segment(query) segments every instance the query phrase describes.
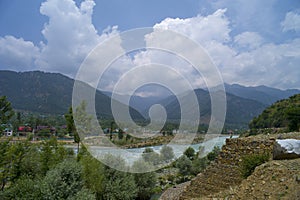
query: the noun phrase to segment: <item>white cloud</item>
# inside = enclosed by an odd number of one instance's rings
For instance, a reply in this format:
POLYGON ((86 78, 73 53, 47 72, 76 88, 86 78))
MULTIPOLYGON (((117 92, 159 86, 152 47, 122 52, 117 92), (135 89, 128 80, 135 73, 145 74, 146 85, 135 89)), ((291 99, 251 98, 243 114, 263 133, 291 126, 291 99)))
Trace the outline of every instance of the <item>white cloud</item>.
POLYGON ((288 12, 285 17, 284 21, 281 22, 281 24, 283 32, 292 31, 294 31, 299 32, 300 30, 300 15, 296 13, 292 12, 288 12))
MULTIPOLYGON (((155 25, 154 28, 160 28, 175 31, 185 35, 194 40, 204 47, 220 70, 225 82, 232 83, 238 83, 248 85, 265 85, 283 88, 299 88, 300 82, 300 73, 298 65, 300 58, 300 46, 299 39, 295 39, 291 41, 278 44, 268 43, 259 33, 246 31, 231 37, 230 34, 233 28, 225 14, 226 10, 219 10, 212 14, 207 16, 201 16, 185 19, 175 19, 167 18, 160 23, 155 25)), ((195 87, 203 84, 203 80, 191 70, 188 64, 179 61, 171 56, 155 52, 147 51, 135 56, 135 63, 140 64, 153 62, 166 64, 175 67, 182 74, 192 80, 195 87)), ((170 46, 182 45, 174 38, 165 38, 164 42, 170 42, 170 46)), ((149 44, 153 43, 158 44, 162 41, 153 41, 153 37, 145 38, 149 44)), ((189 48, 190 54, 192 54, 192 50, 189 48)))
POLYGON ((240 52, 239 54, 232 58, 231 62, 227 64, 222 71, 224 78, 227 82, 236 82, 241 83, 247 85, 267 85, 282 88, 299 88, 300 82, 299 78, 300 74, 298 64, 300 60, 300 39, 295 39, 293 41, 278 45, 270 43, 262 45, 262 46, 251 51, 240 52))
POLYGON ((253 49, 257 48, 263 43, 263 39, 258 33, 252 32, 244 32, 234 37, 234 41, 239 47, 253 49))
POLYGON ((0 37, 0 67, 4 67, 8 68, 12 70, 23 70, 30 69, 32 70, 33 63, 39 53, 39 48, 35 47, 33 43, 29 41, 24 41, 23 37, 18 39, 12 36, 6 36, 4 37, 0 37))
POLYGON ((196 41, 202 43, 206 41, 214 40, 220 42, 226 42, 230 40, 230 36, 229 35, 230 31, 229 26, 229 21, 225 15, 226 9, 219 9, 211 15, 204 17, 200 15, 192 18, 183 19, 175 18, 177 19, 168 18, 159 23, 153 26, 157 28, 176 31, 182 34, 187 36, 196 41))
MULTIPOLYGON (((191 18, 182 19, 176 18, 168 18, 154 25, 154 35, 158 29, 171 30, 182 34, 199 43, 209 54, 214 62, 218 67, 225 81, 229 83, 238 83, 248 85, 256 85, 263 84, 283 88, 299 88, 300 82, 300 72, 299 68, 300 58, 300 39, 291 38, 287 41, 282 41, 275 43, 271 43, 269 38, 264 38, 260 30, 246 30, 246 27, 257 27, 246 23, 253 23, 254 19, 265 17, 263 12, 257 14, 256 7, 263 4, 273 5, 274 1, 263 2, 256 0, 252 3, 246 3, 239 1, 229 4, 228 9, 219 9, 215 12, 206 16, 199 15, 191 18), (237 12, 237 16, 231 16, 233 12, 237 12), (231 10, 230 15, 227 13, 231 10)), ((41 42, 39 46, 35 46, 32 42, 10 36, 0 37, 0 67, 8 67, 15 70, 33 69, 39 69, 47 71, 54 71, 69 75, 74 75, 83 60, 94 47, 112 36, 120 34, 117 27, 109 27, 99 34, 92 23, 92 16, 95 2, 91 0, 84 0, 78 8, 73 0, 47 0, 40 6, 40 12, 49 18, 49 22, 44 26, 42 33, 45 38, 45 43, 41 42)), ((115 62, 106 73, 101 86, 104 89, 112 89, 114 85, 120 76, 135 66, 152 63, 158 63, 173 66, 176 71, 193 82, 195 88, 204 84, 203 80, 188 63, 174 55, 164 52, 146 50, 138 53, 133 56, 124 56, 115 62)), ((282 32, 293 31, 300 32, 300 15, 294 12, 288 12, 278 28, 282 28, 282 32)), ((174 38, 165 38, 164 42, 169 42, 170 47, 180 47, 181 43, 174 38)), ((162 38, 156 42, 149 34, 145 39, 147 45, 159 45, 162 38)), ((116 44, 111 46, 107 51, 115 51, 122 52, 120 40, 116 44)), ((194 57, 200 56, 191 49, 187 49, 188 53, 194 57)), ((147 74, 148 78, 160 76, 160 72, 151 74, 147 74)), ((135 84, 137 76, 133 75, 129 83, 135 84)), ((271 20, 261 20, 260 27, 271 20)), ((219 5, 215 7, 226 7, 227 3, 219 5)), ((269 10, 266 16, 271 19, 269 10)), ((91 68, 92 72, 97 69, 91 68)), ((95 82, 97 77, 93 77, 95 82)), ((263 10, 269 7, 265 6, 263 10)))
POLYGON ((41 4, 40 13, 49 17, 49 22, 45 26, 42 33, 47 41, 47 43, 42 45, 41 54, 39 58, 36 62, 36 65, 47 71, 56 71, 68 74, 74 74, 87 54, 100 42, 117 33, 117 27, 110 28, 110 30, 99 35, 92 22, 92 18, 93 8, 95 5, 94 1, 89 0, 83 1, 78 8, 73 0, 48 0, 41 4))

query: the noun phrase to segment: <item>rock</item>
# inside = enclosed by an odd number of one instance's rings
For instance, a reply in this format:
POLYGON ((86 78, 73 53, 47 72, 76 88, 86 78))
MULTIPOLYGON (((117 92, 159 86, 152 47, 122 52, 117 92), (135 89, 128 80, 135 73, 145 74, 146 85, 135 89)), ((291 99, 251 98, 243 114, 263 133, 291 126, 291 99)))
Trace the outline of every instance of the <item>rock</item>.
POLYGON ((300 140, 292 139, 277 139, 274 145, 273 150, 273 158, 274 160, 278 160, 291 159, 300 158, 300 140))

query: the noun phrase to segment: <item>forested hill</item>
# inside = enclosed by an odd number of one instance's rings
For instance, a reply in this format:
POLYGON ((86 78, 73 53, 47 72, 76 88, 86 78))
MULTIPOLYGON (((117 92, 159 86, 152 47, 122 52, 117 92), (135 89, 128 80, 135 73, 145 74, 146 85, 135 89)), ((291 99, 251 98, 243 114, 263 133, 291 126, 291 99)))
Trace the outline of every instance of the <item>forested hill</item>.
POLYGON ((250 122, 249 126, 251 129, 281 127, 288 127, 290 131, 295 131, 299 130, 300 126, 300 94, 297 94, 287 99, 281 100, 273 104, 262 112, 259 116, 255 118, 250 122))
MULTIPOLYGON (((71 105, 74 80, 59 73, 47 73, 38 71, 24 72, 0 71, 0 96, 7 96, 9 101, 11 102, 14 109, 33 112, 52 114, 62 114, 66 113, 71 105)), ((112 118, 111 107, 111 98, 98 91, 96 93, 96 109, 97 115, 106 118, 112 118)), ((143 117, 135 110, 131 108, 130 111, 134 119, 143 119, 143 117)))

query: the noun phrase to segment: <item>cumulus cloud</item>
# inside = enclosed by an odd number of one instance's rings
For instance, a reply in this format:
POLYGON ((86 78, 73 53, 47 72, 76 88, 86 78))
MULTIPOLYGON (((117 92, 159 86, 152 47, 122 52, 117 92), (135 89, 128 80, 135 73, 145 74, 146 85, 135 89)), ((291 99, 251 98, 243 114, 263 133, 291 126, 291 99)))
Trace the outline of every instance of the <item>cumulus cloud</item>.
POLYGON ((263 39, 258 33, 252 32, 244 32, 234 37, 234 42, 240 47, 244 48, 254 49, 258 47, 263 43, 263 39))
MULTIPOLYGON (((226 9, 221 9, 208 16, 197 16, 192 18, 182 19, 174 19, 168 18, 159 23, 154 26, 154 30, 158 28, 176 31, 194 40, 204 47, 211 57, 213 61, 218 67, 223 77, 225 82, 232 83, 238 83, 248 85, 260 85, 262 84, 282 88, 291 88, 289 87, 299 88, 300 82, 300 73, 297 62, 299 63, 300 57, 300 50, 299 39, 296 39, 276 44, 268 42, 257 32, 246 31, 235 35, 231 34, 233 27, 226 15, 226 9)), ((191 70, 188 64, 180 61, 172 56, 150 51, 146 51, 135 56, 135 62, 139 64, 152 62, 159 63, 163 63, 175 67, 182 74, 192 80, 194 86, 198 87, 203 84, 203 80, 191 70)), ((166 39, 162 42, 169 42, 175 47, 177 40, 173 38, 166 39)), ((145 39, 149 42, 153 38, 149 37, 145 39)), ((191 55, 193 51, 189 49, 191 55)))
MULTIPOLYGON (((153 26, 154 33, 145 36, 145 41, 148 46, 154 45, 158 46, 163 41, 173 48, 180 48, 181 42, 175 38, 160 38, 156 41, 154 36, 159 33, 160 29, 175 31, 195 41, 204 48, 220 71, 225 81, 229 83, 238 83, 248 85, 256 85, 263 84, 283 88, 300 87, 300 73, 299 69, 300 57, 300 39, 290 38, 286 41, 282 40, 273 44, 271 39, 265 37, 266 32, 259 29, 253 30, 258 27, 264 27, 265 23, 275 26, 272 22, 271 11, 259 12, 255 9, 263 4, 273 5, 274 1, 263 2, 258 0, 251 2, 237 1, 237 3, 226 3, 215 2, 216 11, 207 15, 198 15, 194 17, 182 19, 178 18, 167 18, 153 26), (259 26, 255 26, 256 18, 268 18, 259 22, 259 26), (218 9, 227 7, 227 9, 218 9)), ((40 6, 40 12, 49 18, 42 31, 45 41, 37 45, 23 39, 10 36, 0 37, 0 66, 16 70, 37 69, 58 72, 69 75, 74 76, 83 60, 95 46, 111 37, 120 34, 117 26, 109 27, 101 33, 97 31, 92 22, 92 18, 95 2, 91 0, 85 0, 78 7, 73 0, 47 0, 40 6)), ((176 55, 156 50, 144 50, 131 55, 125 55, 111 65, 110 69, 106 73, 99 87, 106 90, 112 90, 115 84, 122 75, 134 67, 152 63, 158 63, 171 66, 180 74, 191 81, 194 87, 203 86, 205 82, 190 64, 176 55)), ((277 23, 278 28, 285 32, 291 31, 300 32, 300 15, 294 12, 288 12, 281 24, 277 23)), ((107 51, 126 52, 122 47, 122 42, 120 38, 115 44, 110 46, 107 51)), ((191 49, 186 49, 186 53, 195 58, 201 56, 191 49)), ((127 84, 137 84, 133 73, 127 84)), ((160 76, 160 72, 151 74, 147 74, 148 78, 160 76)), ((93 72, 97 66, 92 66, 88 72, 93 72)), ((95 76, 92 81, 96 85, 98 77, 95 76)), ((174 73, 173 81, 177 78, 174 73)), ((271 6, 264 6, 264 10, 271 6)), ((96 56, 93 61, 97 62, 96 56)))
POLYGON ((100 42, 117 33, 117 27, 114 27, 107 31, 99 35, 92 22, 92 18, 93 8, 95 5, 94 1, 89 0, 83 1, 78 8, 73 0, 48 0, 41 4, 40 13, 49 17, 49 22, 47 23, 42 31, 47 43, 42 45, 41 54, 39 58, 36 62, 36 65, 47 71, 56 71, 68 74, 72 74, 76 71, 83 60, 92 49, 100 42))
POLYGON ((176 19, 168 18, 159 23, 154 25, 154 28, 157 28, 176 31, 182 34, 187 36, 196 41, 202 43, 206 41, 210 41, 213 40, 221 42, 226 42, 230 40, 230 36, 229 35, 230 31, 229 26, 229 21, 225 15, 226 9, 220 9, 212 14, 207 16, 203 16, 199 15, 195 17, 185 19, 181 19, 177 18, 176 19))
POLYGON ((299 32, 300 30, 300 15, 296 13, 292 12, 288 12, 285 17, 284 21, 281 22, 281 24, 283 32, 292 31, 294 31, 299 32))
POLYGON ((223 67, 221 70, 223 77, 227 83, 240 83, 246 85, 266 85, 281 88, 299 88, 300 80, 299 82, 300 72, 298 69, 298 64, 300 60, 300 39, 295 39, 285 43, 280 44, 266 43, 258 47, 251 50, 240 51, 234 56, 230 58, 229 62, 225 63, 222 63, 223 67))
MULTIPOLYGON (((205 52, 210 49, 215 49, 215 58, 223 59, 218 57, 224 57, 227 55, 218 51, 229 49, 224 45, 231 41, 230 34, 229 21, 225 15, 226 9, 220 9, 210 15, 204 16, 199 15, 195 17, 184 19, 175 18, 177 19, 168 18, 159 23, 155 24, 153 32, 145 36, 145 39, 147 47, 155 47, 159 49, 156 50, 149 50, 138 53, 133 57, 133 62, 135 66, 145 65, 151 63, 159 63, 167 66, 171 66, 178 74, 171 80, 177 80, 177 87, 182 88, 186 86, 184 82, 188 81, 195 88, 205 86, 204 77, 209 79, 210 84, 218 84, 217 78, 215 78, 216 75, 211 72, 211 65, 207 63, 208 54, 205 52), (179 33, 200 44, 200 50, 188 45, 183 37, 177 37, 176 34, 162 32, 162 30, 168 30, 173 31, 178 34, 179 33), (198 62, 204 62, 208 64, 202 64, 200 73, 188 62, 198 62), (158 48, 166 48, 172 52, 164 52, 158 48)), ((147 74, 147 76, 152 76, 154 80, 158 74, 147 74)), ((230 50, 225 53, 236 54, 230 50)))
POLYGON ((8 68, 12 70, 22 70, 31 69, 31 71, 34 64, 34 60, 38 57, 39 53, 39 48, 35 46, 32 42, 28 41, 24 41, 24 39, 22 38, 16 38, 12 36, 6 36, 4 37, 0 37, 0 68, 5 67, 6 69, 8 68))
POLYGON ((78 7, 73 0, 47 0, 40 6, 40 13, 48 17, 49 21, 44 26, 42 33, 46 42, 41 42, 38 46, 29 41, 25 41, 21 38, 16 38, 12 36, 0 37, 0 66, 3 67, 15 70, 31 70, 35 69, 47 71, 58 72, 69 75, 74 76, 83 60, 95 46, 109 38, 118 34, 117 26, 109 27, 99 34, 92 23, 92 15, 95 2, 91 0, 85 0, 78 7))

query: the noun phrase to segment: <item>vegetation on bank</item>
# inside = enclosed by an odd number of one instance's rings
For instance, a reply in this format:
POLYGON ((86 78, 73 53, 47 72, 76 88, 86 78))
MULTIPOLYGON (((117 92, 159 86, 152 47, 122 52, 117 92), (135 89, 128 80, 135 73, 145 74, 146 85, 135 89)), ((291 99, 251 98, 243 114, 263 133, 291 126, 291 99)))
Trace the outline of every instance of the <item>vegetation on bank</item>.
MULTIPOLYGON (((190 147, 185 151, 184 155, 170 165, 156 172, 140 173, 133 174, 119 171, 103 164, 91 156, 85 148, 80 148, 79 154, 75 155, 73 149, 67 149, 58 143, 54 136, 50 140, 35 144, 27 141, 23 142, 11 142, 8 140, 0 142, 0 199, 106 199, 149 199, 153 194, 158 193, 167 188, 191 179, 194 176, 204 169, 218 155, 219 149, 215 148, 213 152, 202 158, 190 147)), ((159 153, 156 153, 151 157, 144 156, 132 165, 132 169, 139 171, 139 168, 143 168, 148 167, 157 162, 171 161, 175 158, 173 151, 170 147, 164 146, 159 153)), ((105 159, 109 159, 110 166, 119 165, 126 167, 123 158, 107 155, 105 159)), ((149 147, 145 152, 153 152, 149 147)))
POLYGON ((246 178, 252 174, 256 167, 268 161, 270 157, 270 155, 268 154, 253 154, 249 155, 246 155, 242 157, 242 161, 240 163, 240 171, 243 178, 246 178))
POLYGON ((270 128, 279 128, 286 127, 288 131, 299 131, 300 127, 300 94, 299 94, 292 96, 288 99, 281 100, 275 103, 266 109, 257 117, 256 117, 250 122, 249 127, 251 131, 251 134, 255 134, 257 133, 257 129, 270 128))

